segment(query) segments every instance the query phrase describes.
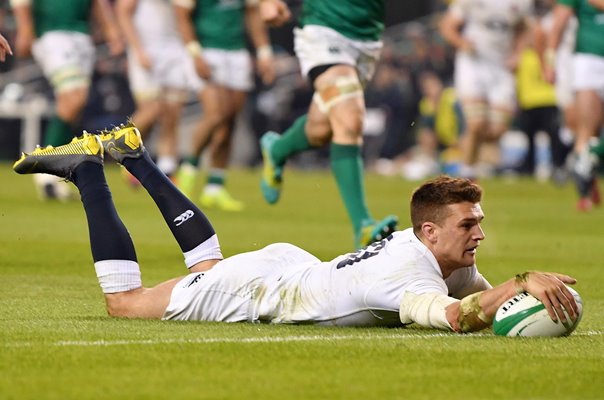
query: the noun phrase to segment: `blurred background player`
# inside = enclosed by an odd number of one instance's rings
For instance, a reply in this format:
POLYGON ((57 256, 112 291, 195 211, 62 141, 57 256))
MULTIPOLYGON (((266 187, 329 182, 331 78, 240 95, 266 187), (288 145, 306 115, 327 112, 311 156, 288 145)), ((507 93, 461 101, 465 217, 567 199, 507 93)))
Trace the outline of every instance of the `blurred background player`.
MULTIPOLYGON (((72 134, 87 100, 95 59, 95 49, 91 36, 91 15, 100 26, 108 44, 111 55, 123 53, 123 46, 111 7, 107 0, 11 0, 17 26, 17 32, 15 42, 15 52, 20 58, 32 55, 53 88, 55 99, 55 114, 50 120, 45 130, 43 144, 55 146, 64 144, 72 139, 72 134)), ((33 176, 41 199, 55 198, 66 199, 70 197, 70 189, 65 183, 53 176, 44 174, 38 174, 33 176)))
MULTIPOLYGON (((572 173, 579 196, 577 207, 578 211, 589 211, 595 205, 600 204, 601 200, 597 182, 597 167, 599 160, 604 154, 604 146, 598 139, 603 125, 604 73, 604 17, 604 5, 591 0, 559 0, 554 10, 554 19, 545 54, 548 78, 554 79, 556 51, 561 41, 562 35, 573 15, 576 15, 578 22, 575 51, 573 62, 572 84, 575 92, 575 107, 577 120, 571 164, 572 173), (591 140, 596 142, 593 146, 589 145, 591 140)), ((564 79, 562 75, 556 74, 559 79, 564 79)))
POLYGON ((176 26, 174 12, 170 0, 117 0, 116 7, 118 21, 127 41, 128 73, 130 87, 137 106, 136 112, 132 115, 132 120, 139 128, 142 135, 146 136, 157 122, 159 122, 159 140, 156 147, 158 168, 168 176, 175 174, 179 162, 178 147, 178 133, 181 111, 189 90, 199 93, 203 87, 203 82, 196 72, 193 61, 187 52, 176 26))
MULTIPOLYGON (((388 234, 396 228, 397 218, 391 215, 378 222, 372 218, 367 207, 364 186, 364 170, 361 152, 363 127, 365 113, 364 88, 373 75, 382 47, 381 37, 384 26, 384 0, 327 2, 319 0, 306 0, 303 4, 300 27, 294 30, 295 51, 301 66, 302 74, 308 76, 314 90, 314 96, 307 114, 299 118, 281 135, 268 131, 261 139, 264 167, 261 188, 266 201, 272 205, 279 200, 282 183, 282 168, 289 157, 302 151, 330 144, 330 165, 353 227, 355 248, 363 247, 388 234)), ((263 1, 263 15, 283 15, 283 3, 277 0, 263 1)))
POLYGON ((489 142, 497 144, 498 140, 506 131, 515 110, 515 82, 513 74, 523 42, 523 36, 532 13, 532 0, 503 0, 494 2, 479 0, 453 0, 440 24, 440 30, 445 40, 457 50, 456 54, 454 78, 456 93, 462 104, 466 124, 466 128, 462 143, 462 162, 459 173, 462 177, 475 178, 480 174, 476 167, 481 147, 489 142))
POLYGON ((225 188, 226 176, 231 150, 231 140, 236 120, 245 103, 247 94, 253 87, 253 68, 251 56, 246 48, 246 29, 256 50, 256 68, 264 83, 271 83, 274 79, 273 55, 266 28, 260 16, 257 0, 235 0, 231 1, 211 0, 173 0, 179 28, 187 49, 194 58, 195 67, 199 76, 207 80, 207 86, 202 97, 203 114, 199 129, 195 130, 190 147, 190 152, 182 164, 177 179, 179 187, 190 199, 194 197, 195 180, 200 161, 200 155, 209 142, 210 155, 207 182, 200 197, 200 204, 204 207, 214 207, 227 211, 241 211, 244 207, 243 203, 233 198, 225 188), (215 121, 221 121, 217 127, 215 121))
POLYGON ((12 50, 7 40, 0 33, 0 62, 4 62, 6 58, 6 54, 13 55, 12 50))
MULTIPOLYGON (((554 80, 553 76, 548 76, 548 68, 543 55, 547 44, 547 38, 552 29, 555 0, 542 0, 537 3, 545 11, 535 26, 536 36, 536 49, 539 54, 546 81, 554 83, 557 106, 561 114, 559 137, 565 148, 572 145, 576 128, 576 115, 572 79, 573 70, 572 62, 575 46, 575 41, 578 24, 576 16, 573 15, 567 24, 556 52, 555 63, 555 70, 557 75, 564 78, 554 80)), ((562 170, 555 170, 553 178, 559 182, 564 182, 568 173, 568 165, 562 170)))

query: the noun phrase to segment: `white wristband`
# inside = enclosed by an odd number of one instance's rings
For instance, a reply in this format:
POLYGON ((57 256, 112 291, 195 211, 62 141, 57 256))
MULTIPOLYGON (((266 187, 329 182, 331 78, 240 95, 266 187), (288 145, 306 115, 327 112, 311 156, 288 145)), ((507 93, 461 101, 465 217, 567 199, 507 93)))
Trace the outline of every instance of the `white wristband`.
POLYGON ((24 6, 30 6, 31 4, 31 0, 10 0, 10 5, 13 9, 17 7, 24 6))
POLYGON ((189 41, 185 46, 187 51, 191 56, 196 57, 200 56, 202 52, 203 49, 201 45, 198 41, 189 41))
POLYGON ((547 66, 554 66, 556 61, 556 50, 552 48, 547 48, 544 53, 544 61, 547 66))
POLYGON ((273 53, 272 49, 270 45, 265 45, 258 47, 256 50, 256 55, 258 59, 265 59, 272 58, 273 54, 273 53))
POLYGON ((191 10, 195 7, 195 1, 193 0, 172 0, 172 4, 186 9, 191 10))

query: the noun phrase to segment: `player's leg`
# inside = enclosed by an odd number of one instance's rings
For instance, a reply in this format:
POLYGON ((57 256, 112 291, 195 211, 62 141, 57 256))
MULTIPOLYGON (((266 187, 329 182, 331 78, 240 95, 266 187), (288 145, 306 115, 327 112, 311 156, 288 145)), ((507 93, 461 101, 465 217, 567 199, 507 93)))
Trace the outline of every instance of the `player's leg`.
POLYGON ((225 187, 227 171, 231 153, 232 138, 237 116, 242 109, 248 94, 244 91, 226 89, 229 106, 231 110, 229 121, 221 125, 215 132, 210 142, 209 150, 210 154, 209 167, 206 184, 200 197, 200 204, 204 207, 215 207, 225 211, 242 211, 244 208, 244 203, 232 197, 225 187))
POLYGON ((362 140, 362 129, 365 112, 365 108, 362 85, 357 76, 356 70, 353 66, 345 65, 338 65, 330 68, 315 80, 316 95, 309 113, 309 137, 314 138, 314 131, 312 123, 315 119, 315 115, 324 114, 328 117, 332 133, 330 148, 330 165, 341 196, 352 224, 355 248, 363 247, 395 230, 397 219, 391 215, 382 221, 377 222, 371 217, 367 204, 364 183, 364 166, 361 152, 362 140))
POLYGON ((102 142, 106 152, 122 165, 139 180, 155 202, 172 233, 183 252, 186 266, 193 272, 203 271, 211 268, 222 256, 217 236, 211 224, 203 212, 190 201, 152 161, 142 143, 138 130, 133 125, 120 127, 101 135, 102 142))
POLYGON ((604 116, 604 111, 602 107, 602 98, 604 91, 604 58, 588 54, 576 53, 573 58, 573 66, 572 83, 575 94, 575 108, 577 120, 573 150, 570 156, 571 171, 579 196, 577 207, 578 211, 589 211, 592 207, 594 202, 601 202, 597 186, 596 171, 599 160, 597 152, 590 151, 590 142, 598 138, 604 116))
POLYGON ((604 115, 602 108, 602 102, 597 92, 593 90, 581 90, 576 92, 577 125, 573 153, 572 171, 579 196, 577 207, 579 211, 589 211, 593 205, 592 193, 594 193, 594 183, 596 167, 599 161, 598 155, 590 150, 590 142, 592 138, 597 137, 601 126, 604 115))
POLYGON ((185 100, 186 93, 180 90, 174 89, 166 89, 164 99, 164 108, 159 120, 160 123, 159 136, 157 140, 157 165, 160 170, 170 178, 175 178, 176 171, 178 168, 179 159, 178 144, 178 134, 183 105, 185 100))

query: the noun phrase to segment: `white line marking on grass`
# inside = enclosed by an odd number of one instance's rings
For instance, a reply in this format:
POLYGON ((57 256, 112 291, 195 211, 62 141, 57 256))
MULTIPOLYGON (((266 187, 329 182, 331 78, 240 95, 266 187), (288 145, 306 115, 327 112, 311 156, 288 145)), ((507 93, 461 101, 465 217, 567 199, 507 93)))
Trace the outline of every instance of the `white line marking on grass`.
MULTIPOLYGON (((32 347, 40 345, 58 347, 101 347, 131 345, 155 345, 178 344, 202 344, 225 343, 277 343, 300 342, 327 342, 357 340, 394 340, 443 338, 464 339, 479 337, 494 337, 493 335, 484 333, 479 333, 460 335, 449 333, 428 333, 426 334, 371 334, 349 335, 313 335, 291 336, 257 337, 229 338, 224 337, 204 338, 187 338, 153 339, 109 340, 73 341, 69 340, 52 342, 47 344, 41 343, 23 342, 5 343, 0 346, 13 348, 18 347, 32 347)), ((600 336, 604 334, 600 331, 573 332, 573 337, 600 336)))

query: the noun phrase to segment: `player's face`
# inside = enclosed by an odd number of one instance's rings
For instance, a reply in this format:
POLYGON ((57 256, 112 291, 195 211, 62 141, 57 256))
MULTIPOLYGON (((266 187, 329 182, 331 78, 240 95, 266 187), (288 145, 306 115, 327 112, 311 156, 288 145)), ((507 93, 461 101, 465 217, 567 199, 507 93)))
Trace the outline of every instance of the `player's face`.
POLYGON ((437 225, 437 239, 434 245, 435 255, 440 264, 441 268, 451 271, 455 269, 470 266, 476 263, 476 258, 477 248, 485 236, 480 224, 485 216, 479 203, 464 202, 462 203, 447 205, 450 215, 439 225, 437 225))

